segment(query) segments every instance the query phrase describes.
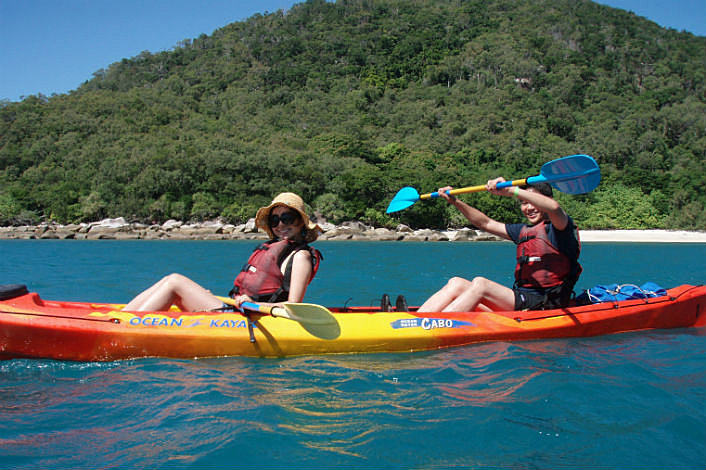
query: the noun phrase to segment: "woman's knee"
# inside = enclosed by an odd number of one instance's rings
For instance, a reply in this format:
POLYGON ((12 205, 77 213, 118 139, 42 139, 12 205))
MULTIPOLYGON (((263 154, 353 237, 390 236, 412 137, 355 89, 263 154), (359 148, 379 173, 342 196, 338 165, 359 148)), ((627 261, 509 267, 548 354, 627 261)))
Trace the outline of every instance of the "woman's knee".
POLYGON ((159 283, 163 286, 167 286, 173 290, 179 287, 185 285, 189 282, 188 278, 180 274, 176 273, 172 273, 164 277, 159 283))

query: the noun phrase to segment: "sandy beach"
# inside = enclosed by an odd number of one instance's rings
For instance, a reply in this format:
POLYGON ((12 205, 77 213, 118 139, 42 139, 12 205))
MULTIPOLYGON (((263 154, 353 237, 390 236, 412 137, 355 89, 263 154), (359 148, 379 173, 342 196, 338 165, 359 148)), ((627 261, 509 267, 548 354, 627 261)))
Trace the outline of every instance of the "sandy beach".
POLYGON ((666 243, 706 243, 706 232, 675 231, 663 230, 580 230, 580 237, 582 242, 643 242, 666 243))

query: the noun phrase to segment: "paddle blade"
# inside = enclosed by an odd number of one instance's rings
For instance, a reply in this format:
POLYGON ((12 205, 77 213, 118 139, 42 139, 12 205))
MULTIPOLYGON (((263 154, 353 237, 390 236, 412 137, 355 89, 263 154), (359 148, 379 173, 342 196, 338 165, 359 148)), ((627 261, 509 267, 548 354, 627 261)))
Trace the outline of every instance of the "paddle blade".
POLYGON ((314 336, 323 339, 332 340, 340 337, 340 326, 335 318, 328 309, 320 305, 304 303, 285 303, 284 308, 286 314, 274 311, 280 309, 273 309, 273 315, 280 316, 296 321, 308 332, 314 336))
POLYGON ((420 196, 416 189, 409 187, 405 187, 399 190, 390 203, 385 213, 390 213, 399 211, 405 209, 413 204, 419 200, 420 196))
MULTIPOLYGON (((569 194, 584 194, 592 191, 599 185, 601 178, 600 169, 596 161, 591 157, 587 155, 573 155, 554 160, 546 163, 541 167, 540 177, 559 191, 569 194)), ((535 178, 528 178, 528 183, 539 182, 541 181, 531 181, 535 178)))
MULTIPOLYGON (((242 308, 276 317, 283 318, 298 322, 305 330, 314 336, 323 339, 332 340, 340 337, 340 327, 336 319, 328 309, 320 305, 304 303, 285 303, 283 307, 274 306, 267 306, 251 302, 243 302, 241 305, 242 308)), ((231 298, 216 296, 228 305, 235 305, 235 301, 231 298)))

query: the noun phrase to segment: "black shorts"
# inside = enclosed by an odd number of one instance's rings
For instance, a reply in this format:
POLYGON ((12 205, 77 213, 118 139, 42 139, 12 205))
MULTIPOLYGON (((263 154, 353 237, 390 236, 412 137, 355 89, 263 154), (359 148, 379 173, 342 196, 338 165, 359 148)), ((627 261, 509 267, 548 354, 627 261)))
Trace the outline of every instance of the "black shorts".
POLYGON ((560 308, 567 306, 571 296, 570 292, 566 293, 565 289, 561 285, 543 290, 519 287, 514 287, 513 290, 515 298, 515 310, 519 311, 524 310, 546 310, 560 308))

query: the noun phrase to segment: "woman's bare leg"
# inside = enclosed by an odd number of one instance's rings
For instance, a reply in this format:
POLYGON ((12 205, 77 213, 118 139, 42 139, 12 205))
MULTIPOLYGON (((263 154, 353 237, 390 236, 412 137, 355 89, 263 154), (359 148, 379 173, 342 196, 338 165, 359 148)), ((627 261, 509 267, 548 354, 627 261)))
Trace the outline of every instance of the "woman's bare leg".
POLYGON ((175 303, 182 311, 207 311, 221 307, 222 302, 207 290, 195 282, 180 274, 170 274, 140 294, 124 307, 123 310, 130 311, 162 311, 167 310, 175 303))
POLYGON ((144 291, 131 300, 124 308, 124 310, 139 311, 138 307, 148 300, 153 294, 153 293, 161 288, 161 286, 167 282, 169 276, 165 276, 160 280, 144 291))

